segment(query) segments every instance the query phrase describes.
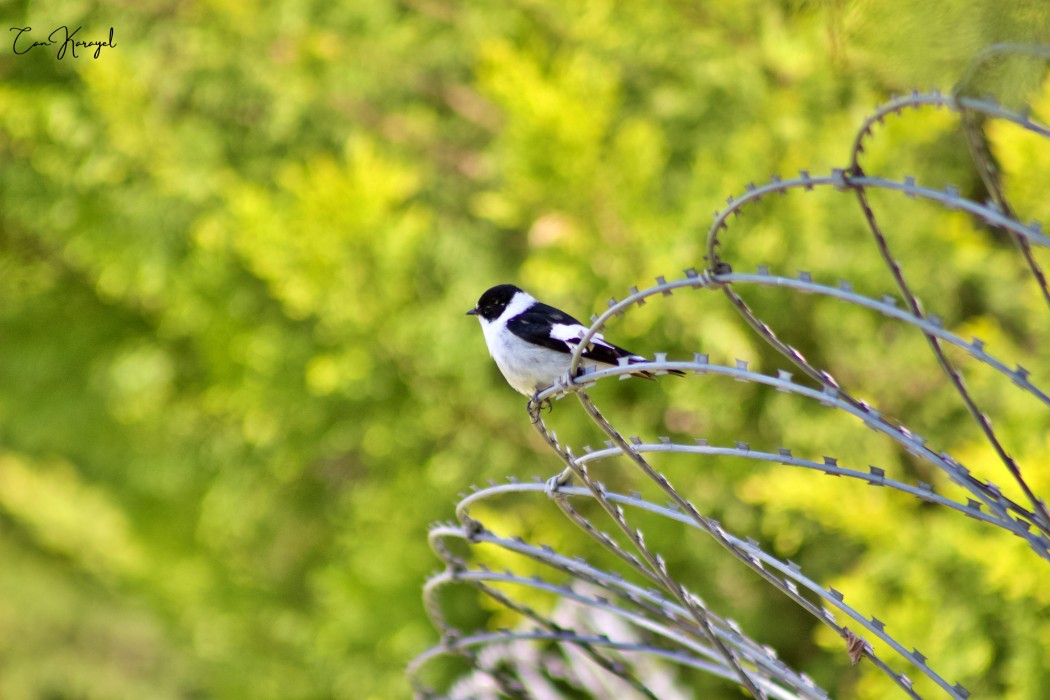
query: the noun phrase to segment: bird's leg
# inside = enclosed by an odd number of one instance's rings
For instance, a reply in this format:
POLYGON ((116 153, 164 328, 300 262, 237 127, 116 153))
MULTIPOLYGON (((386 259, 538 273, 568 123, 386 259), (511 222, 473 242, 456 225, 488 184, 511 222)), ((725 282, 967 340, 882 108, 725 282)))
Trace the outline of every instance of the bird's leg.
POLYGON ((527 409, 532 419, 533 424, 538 423, 540 419, 540 412, 546 407, 550 412, 553 408, 552 403, 550 398, 539 400, 538 397, 541 390, 539 388, 529 400, 527 404, 527 409))
POLYGON ((573 475, 572 469, 567 467, 559 474, 547 480, 544 491, 548 498, 555 498, 560 488, 570 483, 572 479, 573 475))

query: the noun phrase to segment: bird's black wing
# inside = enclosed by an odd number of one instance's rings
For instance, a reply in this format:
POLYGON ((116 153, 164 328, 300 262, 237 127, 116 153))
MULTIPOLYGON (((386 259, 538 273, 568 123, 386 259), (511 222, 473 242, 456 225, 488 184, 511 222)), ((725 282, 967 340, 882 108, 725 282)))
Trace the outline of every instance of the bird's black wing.
MULTIPOLYGON (((528 310, 507 322, 507 329, 527 342, 571 355, 587 330, 577 319, 549 305, 537 303, 528 310)), ((583 357, 615 366, 621 356, 642 359, 630 352, 606 341, 599 333, 590 340, 591 347, 582 353, 583 357)))

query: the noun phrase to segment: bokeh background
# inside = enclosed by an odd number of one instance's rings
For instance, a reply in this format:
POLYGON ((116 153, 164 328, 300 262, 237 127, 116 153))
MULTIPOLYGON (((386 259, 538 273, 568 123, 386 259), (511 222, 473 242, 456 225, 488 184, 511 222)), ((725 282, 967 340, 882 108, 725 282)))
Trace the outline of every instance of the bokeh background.
MULTIPOLYGON (((436 562, 426 543, 426 523, 450 517, 457 491, 488 478, 549 476, 560 466, 530 428, 523 399, 503 384, 466 309, 492 284, 511 280, 584 318, 630 286, 702 264, 711 213, 751 180, 844 166, 854 131, 874 106, 895 91, 954 85, 980 48, 996 40, 1047 41, 1050 13, 1042 2, 880 2, 757 0, 697 2, 350 0, 80 2, 15 0, 0 4, 5 39, 0 46, 0 697, 10 700, 84 698, 396 698, 409 696, 403 666, 437 639, 419 600, 421 584, 436 562), (82 26, 80 38, 105 39, 112 26, 117 46, 58 60, 52 47, 15 56, 8 27, 32 26, 37 39, 61 25, 82 26)), ((1045 563, 1007 536, 891 493, 779 468, 712 460, 668 466, 680 488, 706 511, 840 590, 981 697, 1043 699, 1050 685, 1050 590, 1045 563)), ((1050 377, 1046 307, 1008 242, 963 216, 920 203, 876 196, 887 234, 928 307, 963 336, 978 334, 1007 361, 1025 361, 1037 383, 1050 377)), ((885 319, 783 292, 755 293, 748 299, 787 340, 874 402, 1015 495, 917 336, 885 319)), ((829 413, 744 384, 668 378, 600 388, 619 421, 652 435, 667 431, 795 449, 950 487, 890 444, 829 413)), ((750 210, 728 237, 724 256, 739 269, 810 270, 822 281, 846 278, 869 294, 893 289, 848 194, 794 194, 750 210)), ((680 540, 663 553, 713 605, 838 696, 881 698, 893 693, 871 668, 850 668, 840 642, 714 549, 680 540)), ((631 315, 608 333, 633 349, 745 359, 767 372, 780 366, 714 293, 690 293, 631 315)), ((984 197, 953 115, 931 110, 891 121, 871 144, 866 169, 984 197)), ((981 367, 964 368, 1038 492, 1050 493, 1050 422, 1044 409, 981 367)), ((1050 147, 1018 129, 996 124, 987 133, 1023 217, 1050 220, 1050 147)), ((548 503, 507 501, 504 527, 570 549, 586 546, 548 503)), ((1045 121, 1050 108, 1042 71, 1027 63, 979 86, 1013 104, 1027 98, 1045 121)), ((466 595, 449 603, 467 626, 516 622, 466 595)), ((741 697, 733 686, 696 679, 697 697, 741 697)), ((552 415, 571 434, 586 422, 559 403, 552 415)))

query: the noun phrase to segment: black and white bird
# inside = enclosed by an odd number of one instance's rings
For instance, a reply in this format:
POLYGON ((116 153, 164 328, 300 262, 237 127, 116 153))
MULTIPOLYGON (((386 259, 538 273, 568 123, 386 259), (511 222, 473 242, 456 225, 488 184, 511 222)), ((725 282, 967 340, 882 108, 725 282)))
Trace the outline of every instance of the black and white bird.
MULTIPOLYGON (((521 289, 511 284, 501 284, 488 289, 467 314, 476 316, 480 321, 489 353, 512 388, 531 398, 544 389, 567 377, 572 355, 589 328, 562 311, 539 301, 521 289)), ((589 339, 589 347, 582 352, 579 367, 584 368, 605 368, 618 365, 622 357, 629 365, 649 361, 645 358, 607 341, 598 333, 589 339)), ((649 378, 653 376, 650 371, 640 370, 632 374, 649 378)), ((684 374, 677 370, 668 370, 674 374, 684 374)))

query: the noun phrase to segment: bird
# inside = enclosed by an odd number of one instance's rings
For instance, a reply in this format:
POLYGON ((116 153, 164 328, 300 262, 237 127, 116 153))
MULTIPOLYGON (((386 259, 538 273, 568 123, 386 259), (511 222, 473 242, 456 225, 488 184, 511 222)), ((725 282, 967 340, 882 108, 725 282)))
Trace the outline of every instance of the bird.
MULTIPOLYGON (((481 325, 488 350, 509 385, 532 400, 544 389, 568 377, 572 354, 589 329, 574 317, 537 299, 514 284, 499 284, 485 291, 467 315, 476 316, 481 325)), ((580 369, 600 369, 617 366, 624 357, 628 365, 650 361, 646 358, 607 341, 600 332, 589 339, 587 348, 581 354, 580 369)), ((653 373, 646 370, 639 370, 631 374, 652 379, 653 373)), ((667 370, 674 374, 685 374, 678 370, 667 370)))

